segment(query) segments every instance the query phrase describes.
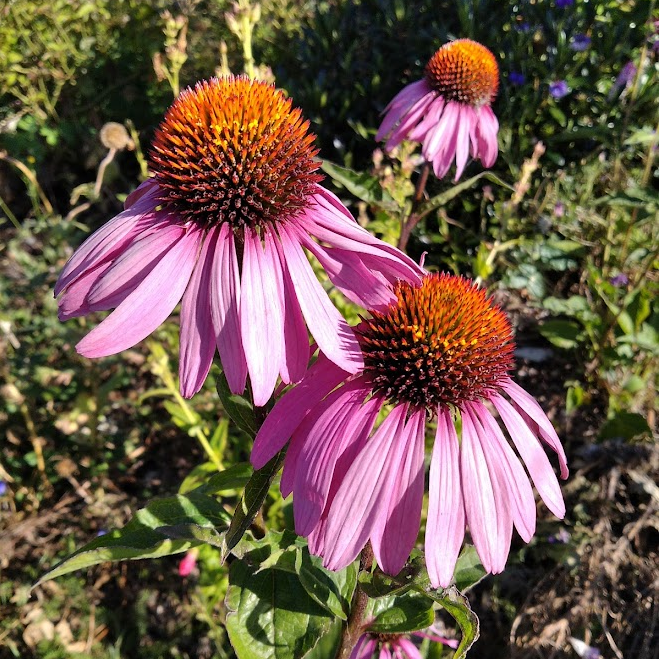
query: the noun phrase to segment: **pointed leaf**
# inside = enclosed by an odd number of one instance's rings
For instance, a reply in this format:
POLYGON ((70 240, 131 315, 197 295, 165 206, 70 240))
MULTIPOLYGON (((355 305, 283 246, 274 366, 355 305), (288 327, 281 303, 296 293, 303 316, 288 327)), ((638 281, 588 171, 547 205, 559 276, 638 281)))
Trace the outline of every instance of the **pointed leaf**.
POLYGON ((369 625, 369 631, 377 633, 405 633, 419 630, 431 626, 435 620, 435 616, 433 600, 419 593, 412 592, 394 597, 390 596, 373 600, 372 615, 376 617, 369 625))
POLYGON ((224 373, 221 373, 216 380, 216 387, 224 409, 235 424, 252 438, 256 436, 258 428, 252 404, 242 396, 232 393, 230 389, 224 373))
POLYGON ((465 545, 457 561, 454 573, 454 577, 455 585, 459 591, 463 593, 481 581, 488 574, 481 563, 475 548, 473 545, 465 545))

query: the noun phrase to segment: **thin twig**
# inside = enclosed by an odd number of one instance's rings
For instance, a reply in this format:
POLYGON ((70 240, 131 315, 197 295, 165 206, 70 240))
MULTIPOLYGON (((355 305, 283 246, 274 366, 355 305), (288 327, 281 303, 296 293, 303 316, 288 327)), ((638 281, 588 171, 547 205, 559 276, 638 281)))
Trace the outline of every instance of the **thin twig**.
POLYGON ((409 216, 403 223, 398 243, 398 247, 401 251, 405 251, 410 235, 418 223, 423 217, 417 213, 418 208, 423 198, 430 170, 430 163, 425 162, 415 188, 415 192, 409 216))

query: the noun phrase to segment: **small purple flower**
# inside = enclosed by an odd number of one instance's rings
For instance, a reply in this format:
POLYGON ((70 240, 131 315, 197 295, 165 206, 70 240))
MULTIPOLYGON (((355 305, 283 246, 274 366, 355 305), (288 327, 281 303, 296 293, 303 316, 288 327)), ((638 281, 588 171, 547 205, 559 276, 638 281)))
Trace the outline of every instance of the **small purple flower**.
POLYGON ((518 32, 524 33, 528 33, 531 29, 531 27, 530 23, 526 22, 521 22, 516 25, 515 28, 518 32))
POLYGON ((570 43, 569 48, 576 52, 581 52, 586 50, 590 47, 591 43, 591 38, 584 34, 580 33, 573 36, 570 43))
POLYGON ((562 98, 566 96, 570 91, 566 81, 564 80, 559 80, 549 83, 549 91, 552 97, 557 100, 562 98))
POLYGON ((97 532, 97 537, 101 537, 107 534, 107 530, 103 529, 99 529, 97 532))
POLYGON ((565 214, 565 205, 561 202, 557 202, 554 207, 554 216, 560 218, 564 216, 565 214))
POLYGON ((628 61, 623 67, 617 77, 608 95, 609 100, 613 98, 619 91, 631 85, 637 72, 636 66, 633 61, 628 61))
POLYGON ((568 531, 562 528, 557 534, 551 535, 546 540, 551 544, 567 544, 570 540, 571 537, 568 531))
POLYGON ((7 485, 4 481, 0 481, 0 497, 5 495, 7 491, 7 485))
POLYGON ((590 646, 581 640, 570 636, 569 641, 577 655, 582 659, 599 659, 601 655, 600 651, 595 647, 590 646))
POLYGON ((509 74, 509 80, 512 85, 519 86, 523 85, 526 81, 526 77, 523 73, 515 71, 511 71, 509 74))
POLYGON ((574 4, 574 0, 555 0, 555 4, 556 8, 561 9, 571 6, 574 4))
POLYGON ((613 286, 618 287, 623 287, 629 285, 629 280, 628 276, 623 273, 618 273, 609 279, 609 281, 613 286))

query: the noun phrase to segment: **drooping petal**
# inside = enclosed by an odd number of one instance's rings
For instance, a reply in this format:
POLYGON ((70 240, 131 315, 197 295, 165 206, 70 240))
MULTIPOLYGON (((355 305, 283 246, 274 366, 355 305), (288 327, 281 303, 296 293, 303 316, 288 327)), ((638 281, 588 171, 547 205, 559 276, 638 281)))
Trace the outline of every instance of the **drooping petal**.
POLYGON ((147 196, 151 197, 158 192, 158 186, 154 179, 148 179, 142 183, 132 192, 126 197, 124 204, 124 209, 126 210, 132 207, 139 201, 147 197, 147 196))
POLYGON ((308 371, 302 382, 293 388, 280 398, 266 418, 255 438, 251 456, 251 461, 255 469, 260 469, 283 447, 308 413, 331 391, 342 381, 350 375, 321 354, 313 365, 308 371))
POLYGON ((513 517, 513 522, 523 540, 528 543, 535 532, 536 510, 534 495, 527 475, 519 460, 510 447, 499 426, 488 409, 481 403, 473 402, 469 405, 483 428, 482 442, 491 472, 496 469, 501 485, 507 489, 508 497, 513 517))
POLYGON ((234 394, 242 394, 245 388, 247 373, 247 366, 241 339, 240 320, 240 307, 241 293, 239 269, 233 233, 228 223, 221 224, 212 265, 210 290, 211 294, 211 316, 215 333, 215 339, 225 375, 230 389, 234 394))
POLYGON ((117 353, 133 346, 154 331, 171 313, 180 300, 186 288, 196 261, 202 234, 200 230, 192 230, 171 248, 136 289, 104 320, 76 345, 76 349, 82 355, 88 357, 102 357, 117 353))
POLYGON ((457 182, 464 170, 469 154, 470 117, 470 112, 471 108, 465 105, 460 108, 460 113, 458 116, 458 123, 456 137, 456 170, 455 181, 457 182))
POLYGON ((534 484, 545 504, 556 516, 562 519, 565 514, 565 506, 559 484, 553 469, 545 452, 537 439, 511 404, 498 394, 493 394, 490 399, 501 417, 517 450, 528 469, 534 484))
POLYGON ((550 446, 558 456, 560 468, 560 474, 562 479, 566 479, 569 475, 566 456, 563 447, 551 422, 535 399, 521 387, 511 380, 507 380, 500 386, 519 407, 522 412, 536 424, 539 430, 538 434, 542 440, 550 446))
POLYGON ((460 473, 459 450, 459 440, 448 408, 440 407, 437 418, 437 428, 430 466, 428 513, 425 544, 427 569, 433 587, 448 587, 451 582, 465 532, 465 516, 463 494, 460 473))
POLYGON ((348 659, 372 659, 372 654, 376 647, 377 641, 367 634, 363 634, 359 638, 348 659))
POLYGON ((438 154, 445 152, 445 145, 454 129, 458 111, 458 104, 451 101, 445 105, 441 118, 434 128, 431 128, 426 135, 422 148, 422 155, 430 162, 434 162, 438 154))
POLYGON ((212 270, 219 230, 213 226, 208 232, 202 245, 197 263, 182 299, 180 325, 179 378, 182 397, 190 398, 200 390, 210 370, 215 352, 216 345, 211 313, 211 290, 212 270))
POLYGON ((399 124, 392 132, 389 138, 385 144, 385 151, 389 153, 404 140, 408 139, 411 131, 425 112, 428 107, 436 97, 433 93, 429 93, 417 100, 407 112, 402 116, 399 124))
POLYGON ((390 464, 398 464, 401 455, 400 444, 397 439, 403 427, 407 408, 405 404, 394 408, 351 465, 340 486, 329 511, 325 533, 325 542, 323 562, 326 567, 333 570, 341 569, 353 561, 364 546, 379 516, 386 513, 386 507, 393 484, 391 479, 382 477, 388 472, 390 464))
POLYGON ((363 367, 363 359, 358 342, 352 330, 333 305, 315 275, 298 241, 282 228, 280 235, 288 272, 295 287, 302 312, 308 327, 323 354, 345 371, 353 373, 363 367))
POLYGON ((370 388, 363 380, 359 379, 348 383, 330 394, 321 404, 324 410, 322 414, 315 418, 313 425, 306 433, 306 438, 297 462, 299 467, 296 472, 294 486, 294 508, 295 528, 298 535, 305 536, 309 534, 320 518, 325 507, 336 462, 354 434, 358 434, 361 429, 361 407, 370 388))
POLYGON ((398 646, 399 645, 405 654, 408 659, 423 659, 421 654, 417 647, 408 639, 402 636, 397 639, 398 646))
POLYGON ((384 112, 385 116, 383 121, 377 132, 375 139, 378 142, 388 135, 393 127, 409 110, 417 101, 427 95, 433 93, 425 79, 421 79, 404 87, 392 100, 385 108, 384 112))
POLYGON ((153 211, 154 203, 150 194, 109 221, 86 239, 80 247, 75 251, 62 270, 55 287, 54 293, 57 297, 62 291, 84 273, 104 262, 110 260, 123 251, 128 243, 136 236, 148 229, 150 225, 169 218, 168 214, 163 211, 153 211))
MULTIPOLYGON (((240 312, 241 337, 252 388, 253 399, 256 406, 262 406, 267 403, 275 387, 284 353, 283 286, 281 269, 276 269, 272 254, 272 247, 265 253, 260 237, 255 231, 245 230, 244 235, 240 312)), ((275 264, 279 266, 278 258, 275 264)))
POLYGON ((401 444, 402 456, 400 461, 390 461, 387 465, 382 477, 393 481, 386 512, 378 517, 371 533, 372 547, 378 564, 384 572, 395 575, 403 568, 413 548, 419 532, 424 489, 424 454, 425 410, 418 410, 413 413, 396 441, 401 444))
POLYGON ((482 564, 488 572, 498 573, 503 570, 509 549, 512 532, 512 516, 504 504, 501 493, 493 482, 470 410, 465 407, 462 411, 462 428, 461 461, 460 465, 466 516, 472 538, 482 564))
POLYGON ((387 284, 386 280, 367 268, 364 264, 364 260, 352 252, 335 248, 323 248, 313 241, 307 239, 303 243, 319 261, 327 273, 332 283, 340 289, 347 298, 356 304, 370 310, 389 304, 397 299, 392 290, 387 284))
POLYGON ((273 258, 278 258, 278 267, 282 273, 284 308, 284 354, 280 368, 280 374, 283 382, 287 384, 300 381, 306 372, 311 354, 309 343, 309 337, 293 283, 290 277, 282 251, 280 241, 268 232, 265 240, 272 240, 273 252, 273 258))
POLYGON ((61 296, 58 301, 58 320, 64 321, 68 319, 85 315, 93 311, 102 311, 112 308, 101 305, 92 308, 86 300, 90 290, 96 282, 111 266, 112 262, 106 262, 88 270, 69 285, 61 296))
POLYGON ((442 96, 438 96, 427 108, 425 116, 421 122, 410 132, 409 139, 414 141, 423 142, 427 134, 433 126, 435 126, 440 119, 446 102, 442 96))
POLYGON ((175 223, 161 227, 157 232, 145 234, 132 242, 113 262, 111 266, 102 276, 98 277, 95 283, 90 290, 86 301, 92 307, 97 309, 117 307, 144 279, 160 260, 164 254, 170 250, 174 244, 184 236, 187 230, 182 226, 175 223))
POLYGON ((498 153, 498 146, 497 135, 499 126, 498 121, 494 113, 489 106, 485 105, 479 109, 479 118, 476 132, 478 143, 479 156, 482 163, 485 167, 491 167, 496 160, 498 153))

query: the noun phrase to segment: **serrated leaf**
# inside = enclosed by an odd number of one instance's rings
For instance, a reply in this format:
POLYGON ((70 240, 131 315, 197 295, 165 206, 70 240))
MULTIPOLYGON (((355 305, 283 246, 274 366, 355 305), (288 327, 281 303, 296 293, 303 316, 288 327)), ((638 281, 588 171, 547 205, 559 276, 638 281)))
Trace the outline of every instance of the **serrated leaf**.
POLYGON ((330 630, 334 619, 308 595, 297 576, 287 571, 275 569, 260 570, 259 566, 268 556, 268 548, 262 547, 246 554, 244 558, 231 563, 226 603, 228 611, 226 627, 232 645, 238 659, 300 659, 314 647, 320 637, 330 630))
POLYGON ((428 627, 434 623, 435 619, 433 600, 417 592, 412 592, 397 596, 389 596, 373 600, 371 615, 375 618, 369 625, 369 630, 375 633, 407 633, 428 627))
POLYGON ((461 659, 473 645, 479 636, 479 620, 475 613, 471 610, 467 598, 463 595, 452 585, 450 588, 437 590, 429 589, 425 591, 426 595, 439 604, 452 616, 460 628, 462 635, 460 643, 453 656, 453 659, 461 659))
POLYGON ((286 449, 282 449, 279 453, 272 458, 266 465, 253 473, 246 485, 244 491, 225 536, 225 545, 222 552, 222 560, 225 561, 231 549, 237 545, 253 521, 265 500, 269 489, 284 460, 286 449))
POLYGON ((258 428, 254 412, 253 406, 247 399, 242 396, 232 393, 230 389, 224 373, 221 373, 216 380, 216 388, 220 399, 224 409, 235 424, 252 438, 256 436, 258 428))
POLYGON ((478 583, 488 574, 481 563, 475 548, 473 545, 465 545, 457 561, 454 573, 454 579, 455 585, 460 592, 464 592, 478 583))
POLYGON ((159 530, 184 525, 193 525, 200 528, 221 529, 228 528, 229 516, 220 503, 213 498, 193 492, 188 495, 179 495, 152 501, 144 508, 138 511, 135 516, 123 529, 115 530, 96 539, 79 549, 44 575, 36 585, 68 573, 108 561, 130 560, 159 557, 184 552, 201 541, 194 539, 175 539, 159 530))

